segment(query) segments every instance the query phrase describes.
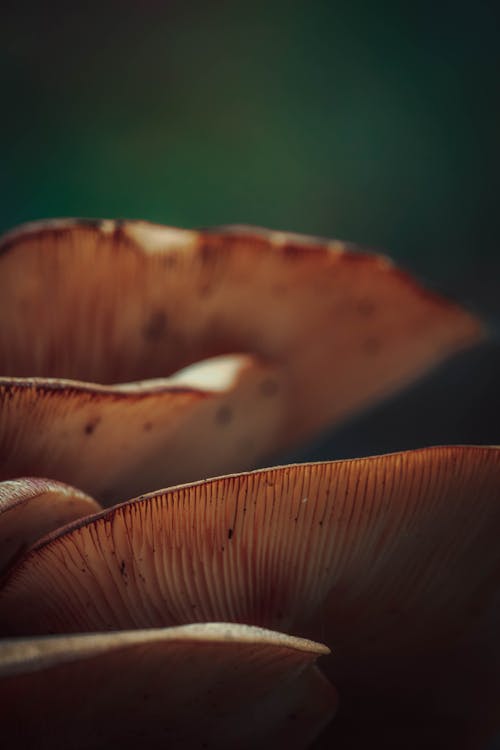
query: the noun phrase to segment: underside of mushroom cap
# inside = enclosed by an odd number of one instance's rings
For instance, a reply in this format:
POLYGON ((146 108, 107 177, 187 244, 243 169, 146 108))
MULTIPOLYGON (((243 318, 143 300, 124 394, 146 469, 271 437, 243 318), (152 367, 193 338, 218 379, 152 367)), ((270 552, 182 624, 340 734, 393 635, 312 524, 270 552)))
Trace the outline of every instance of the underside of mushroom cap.
POLYGON ((254 465, 263 452, 271 453, 279 432, 285 406, 285 394, 280 389, 275 368, 249 355, 220 356, 191 366, 169 378, 117 386, 104 386, 52 379, 0 379, 0 479, 29 474, 53 477, 81 488, 107 505, 158 486, 164 486, 254 465))
POLYGON ((0 699, 2 706, 2 738, 20 748, 72 748, 84 750, 145 747, 239 749, 288 747, 307 748, 336 711, 336 691, 314 666, 316 659, 329 650, 319 644, 257 628, 221 623, 206 623, 169 629, 53 637, 26 640, 0 641, 0 699))
POLYGON ((291 445, 408 383, 449 355, 475 343, 483 335, 479 321, 458 306, 422 288, 383 256, 361 251, 347 244, 257 229, 237 227, 200 231, 181 230, 140 222, 65 220, 27 225, 4 237, 0 244, 0 293, 6 310, 0 322, 0 372, 12 377, 51 377, 110 383, 166 376, 191 363, 228 352, 249 352, 281 367, 288 404, 274 446, 275 450, 291 445))
POLYGON ((0 579, 12 563, 35 542, 47 534, 77 519, 96 513, 101 507, 94 499, 74 488, 55 481, 36 478, 23 478, 0 483, 0 579))
POLYGON ((461 643, 474 641, 490 650, 493 645, 491 618, 498 619, 495 601, 500 572, 500 551, 496 538, 500 522, 500 448, 449 447, 427 449, 364 459, 282 467, 196 483, 149 495, 76 523, 36 546, 13 570, 0 595, 0 619, 10 633, 37 633, 152 627, 213 620, 244 622, 308 635, 335 647, 334 668, 345 684, 376 684, 382 675, 386 684, 432 673, 461 643))

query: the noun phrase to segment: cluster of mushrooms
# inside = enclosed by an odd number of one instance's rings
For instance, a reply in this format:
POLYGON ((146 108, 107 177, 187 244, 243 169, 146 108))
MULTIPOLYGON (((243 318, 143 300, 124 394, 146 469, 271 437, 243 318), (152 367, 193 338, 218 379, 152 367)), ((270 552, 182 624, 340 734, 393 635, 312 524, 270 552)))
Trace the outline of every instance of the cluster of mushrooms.
POLYGON ((480 322, 464 309, 423 288, 387 258, 340 243, 241 227, 192 232, 139 222, 60 220, 27 225, 2 237, 0 249, 0 737, 19 748, 212 748, 216 749, 426 747, 481 748, 500 725, 500 650, 497 645, 500 616, 500 450, 494 447, 435 447, 368 458, 257 469, 286 451, 411 382, 450 355, 476 344, 485 334, 480 322))

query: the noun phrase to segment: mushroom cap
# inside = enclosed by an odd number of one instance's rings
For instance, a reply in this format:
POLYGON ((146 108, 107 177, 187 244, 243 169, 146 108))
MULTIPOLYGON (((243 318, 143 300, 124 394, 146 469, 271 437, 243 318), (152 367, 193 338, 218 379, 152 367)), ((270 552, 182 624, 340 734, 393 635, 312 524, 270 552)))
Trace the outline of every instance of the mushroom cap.
POLYGON ((101 507, 94 499, 74 488, 56 481, 37 478, 23 478, 0 483, 0 578, 11 564, 36 541, 50 532, 84 516, 96 513, 101 507))
POLYGON ((10 640, 0 641, 0 699, 2 707, 2 738, 20 748, 79 748, 87 750, 107 749, 112 747, 225 748, 285 747, 306 748, 335 713, 337 699, 336 691, 314 666, 316 659, 329 650, 320 644, 257 628, 223 623, 206 623, 168 629, 10 640))
POLYGON ((262 451, 272 452, 285 405, 282 395, 276 389, 270 394, 269 388, 274 384, 275 369, 250 355, 220 356, 191 366, 169 378, 115 386, 103 386, 56 379, 0 378, 0 479, 29 473, 54 477, 82 488, 106 505, 171 482, 177 483, 219 472, 246 468, 256 462, 262 451))
POLYGON ((453 726, 455 747, 476 747, 469 738, 485 737, 499 727, 500 677, 498 648, 500 561, 497 533, 500 526, 500 448, 456 446, 432 448, 364 459, 281 467, 200 482, 147 495, 83 520, 42 540, 13 567, 0 593, 0 623, 10 633, 39 633, 150 627, 217 620, 245 622, 301 634, 328 643, 335 651, 322 666, 341 690, 344 708, 324 742, 353 740, 352 725, 361 736, 387 739, 393 727, 398 748, 409 730, 419 747, 453 726))
MULTIPOLYGON (((448 667, 475 670, 497 656, 495 634, 500 618, 495 599, 500 581, 500 549, 496 541, 500 520, 500 449, 491 447, 439 447, 363 459, 281 467, 219 478, 150 494, 77 522, 40 542, 13 568, 0 593, 0 618, 7 633, 71 632, 151 627, 217 620, 248 623, 301 634, 325 642, 336 650, 330 668, 338 685, 353 693, 401 687, 418 690, 429 681, 438 693, 448 684, 448 667)), ((481 672, 485 690, 499 675, 492 665, 481 672)))
MULTIPOLYGON (((425 289, 381 255, 361 251, 344 243, 241 227, 196 231, 182 230, 140 222, 63 220, 26 225, 0 240, 0 293, 5 311, 0 320, 0 371, 9 378, 58 378, 107 384, 166 377, 190 364, 222 354, 247 353, 277 370, 255 396, 254 412, 261 409, 264 395, 267 408, 282 397, 284 406, 277 424, 260 421, 248 439, 260 450, 241 447, 224 463, 206 460, 199 465, 193 456, 190 476, 164 470, 162 485, 222 472, 252 467, 274 452, 291 446, 408 383, 444 358, 478 341, 483 334, 480 323, 462 308, 425 289)), ((4 412, 11 388, 20 388, 19 380, 4 381, 0 398, 0 412, 4 412)), ((128 422, 131 396, 120 403, 124 423, 128 422)), ((19 413, 30 436, 34 429, 21 404, 19 413)), ((42 474, 53 448, 48 444, 39 462, 42 474)), ((158 402, 155 410, 166 418, 171 408, 158 402)), ((137 492, 159 485, 154 471, 150 482, 137 492)), ((221 436, 216 428, 208 443, 217 443, 221 436)), ((78 485, 72 475, 53 476, 78 485)), ((81 487, 100 497, 91 484, 81 487)), ((50 383, 37 382, 39 388, 52 388, 50 383)), ((3 476, 10 476, 8 461, 3 476)))

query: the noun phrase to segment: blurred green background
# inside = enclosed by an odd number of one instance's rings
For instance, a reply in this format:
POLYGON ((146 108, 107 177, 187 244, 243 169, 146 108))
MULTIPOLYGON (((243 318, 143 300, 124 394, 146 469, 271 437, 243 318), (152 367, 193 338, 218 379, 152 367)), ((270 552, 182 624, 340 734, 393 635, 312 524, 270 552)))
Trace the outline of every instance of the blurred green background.
POLYGON ((1 230, 33 218, 66 215, 136 217, 183 226, 242 222, 348 239, 385 249, 404 264, 440 286, 495 308, 492 282, 500 267, 497 233, 500 109, 498 23, 500 14, 493 4, 326 2, 145 2, 70 3, 2 2, 0 41, 3 112, 1 119, 1 230))
MULTIPOLYGON (((238 222, 346 239, 386 250, 407 268, 484 314, 498 335, 500 316, 500 255, 497 232, 500 160, 500 5, 496 3, 371 3, 354 0, 338 2, 138 2, 4 2, 0 18, 0 68, 3 108, 1 116, 0 230, 36 218, 55 216, 132 217, 189 227, 238 222)), ((397 399, 352 428, 326 455, 356 454, 436 442, 498 442, 500 351, 498 339, 487 349, 446 369, 403 402, 397 399)))

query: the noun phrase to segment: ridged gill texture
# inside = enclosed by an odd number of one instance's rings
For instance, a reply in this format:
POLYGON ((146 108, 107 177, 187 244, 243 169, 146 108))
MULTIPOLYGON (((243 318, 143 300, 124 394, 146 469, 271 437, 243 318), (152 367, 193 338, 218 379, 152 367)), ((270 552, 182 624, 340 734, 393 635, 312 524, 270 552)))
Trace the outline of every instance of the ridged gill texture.
POLYGON ((0 577, 5 573, 9 566, 35 542, 47 534, 77 519, 96 513, 101 507, 95 500, 74 488, 55 481, 33 478, 22 478, 0 483, 0 577))
POLYGON ((82 488, 106 505, 157 487, 236 469, 243 469, 255 463, 263 450, 271 452, 285 406, 282 394, 277 391, 274 369, 250 356, 234 355, 203 362, 167 379, 114 387, 105 387, 69 381, 0 378, 0 479, 28 474, 54 477, 82 488))
POLYGON ((482 337, 481 323, 460 307, 423 288, 384 257, 348 245, 276 232, 236 227, 193 232, 137 222, 62 220, 28 225, 5 236, 0 242, 0 373, 6 377, 0 390, 0 411, 2 440, 0 477, 11 478, 21 462, 23 474, 36 472, 75 484, 107 502, 124 491, 125 484, 101 486, 92 473, 98 462, 88 439, 84 449, 90 455, 84 477, 68 469, 68 460, 55 461, 62 433, 78 454, 85 425, 97 444, 100 433, 115 431, 110 411, 118 410, 140 443, 152 447, 153 461, 122 447, 121 460, 131 461, 142 482, 131 486, 131 493, 253 466, 276 451, 291 446, 408 383, 450 355, 477 342, 482 337), (178 471, 168 459, 171 443, 165 443, 162 428, 172 417, 171 393, 148 394, 152 384, 142 383, 141 408, 137 392, 106 397, 98 388, 76 389, 64 382, 55 396, 53 378, 108 385, 168 376, 186 366, 216 355, 246 353, 273 369, 273 376, 259 377, 241 398, 253 405, 243 416, 271 411, 270 419, 257 419, 228 438, 232 423, 241 424, 241 413, 224 403, 203 444, 178 471), (62 404, 81 415, 73 425, 64 420, 62 404), (227 448, 225 462, 211 447, 218 444, 227 448), (45 444, 37 435, 41 424, 46 435, 45 444), (41 415, 50 412, 50 431, 41 415), (21 422, 26 437, 18 437, 21 422), (13 451, 15 441, 24 450, 13 451))
POLYGON ((334 652, 333 667, 346 683, 374 683, 414 672, 424 676, 452 648, 481 636, 488 649, 492 644, 490 616, 495 615, 495 596, 500 580, 500 547, 496 541, 500 520, 500 449, 454 447, 429 449, 364 459, 285 467, 226 477, 176 488, 132 501, 83 521, 37 546, 15 567, 0 594, 0 619, 9 633, 53 633, 152 627, 216 620, 248 623, 301 634, 326 642, 334 652))

